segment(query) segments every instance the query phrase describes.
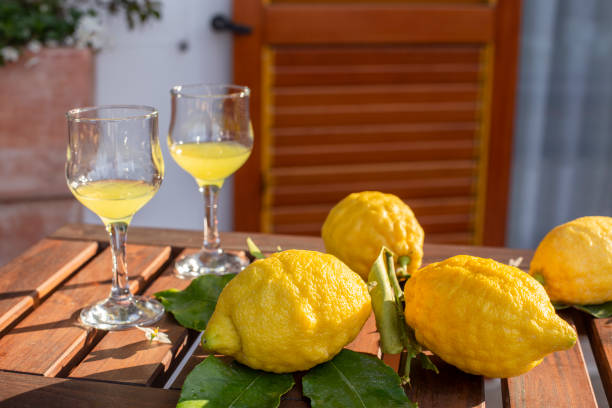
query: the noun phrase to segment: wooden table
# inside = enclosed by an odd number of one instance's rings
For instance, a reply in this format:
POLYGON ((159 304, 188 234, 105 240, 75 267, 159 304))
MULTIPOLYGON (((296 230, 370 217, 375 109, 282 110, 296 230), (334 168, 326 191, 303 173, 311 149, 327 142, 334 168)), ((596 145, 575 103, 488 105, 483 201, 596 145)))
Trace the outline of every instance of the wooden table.
MULTIPOLYGON (((174 407, 185 375, 205 357, 197 346, 198 333, 182 328, 168 315, 158 323, 169 336, 173 344, 148 343, 141 331, 105 332, 82 328, 78 323, 78 312, 82 307, 105 297, 110 289, 110 256, 106 234, 100 226, 67 225, 0 269, 0 407, 99 407, 174 407)), ((501 380, 503 407, 597 407, 580 343, 573 349, 548 356, 538 367, 523 376, 501 380)), ((200 247, 201 232, 132 228, 128 240, 128 263, 132 291, 149 295, 171 287, 182 289, 190 283, 172 276, 172 262, 176 257, 200 247)), ((414 369, 408 393, 422 407, 485 407, 484 378, 466 374, 438 360, 440 374, 414 369)), ((608 400, 612 399, 612 319, 594 319, 571 311, 562 315, 582 333, 588 336, 608 400)), ((426 245, 424 264, 462 253, 488 257, 504 262, 519 256, 524 258, 521 267, 527 268, 532 251, 497 248, 426 245)), ((319 238, 273 235, 249 234, 264 251, 274 251, 276 247, 324 250, 319 238)), ((380 356, 374 319, 370 319, 356 340, 348 348, 380 356)), ((222 236, 224 247, 233 250, 244 250, 246 233, 227 233, 222 236)), ((298 388, 283 397, 282 407, 309 407, 307 400, 302 398, 298 388)), ((398 370, 401 358, 396 355, 383 355, 382 359, 398 370)))

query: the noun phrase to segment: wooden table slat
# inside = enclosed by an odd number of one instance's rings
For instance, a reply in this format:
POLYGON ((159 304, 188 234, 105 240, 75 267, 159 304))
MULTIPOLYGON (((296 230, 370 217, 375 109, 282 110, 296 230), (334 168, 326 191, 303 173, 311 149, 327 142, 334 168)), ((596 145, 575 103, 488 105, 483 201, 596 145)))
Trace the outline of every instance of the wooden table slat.
MULTIPOLYGON (((506 379, 502 379, 502 389, 504 408, 528 408, 544 406, 559 408, 572 408, 579 407, 584 408, 597 407, 597 405, 579 341, 570 350, 556 352, 545 357, 539 365, 524 375, 506 379)), ((570 312, 562 311, 560 315, 575 327, 570 312)))
POLYGON ((606 318, 598 319, 587 317, 585 314, 586 325, 590 342, 594 357, 598 367, 601 379, 609 404, 612 405, 612 318, 606 318))
MULTIPOLYGON (((108 237, 102 225, 72 225, 65 226, 0 270, 5 278, 0 283, 0 335, 6 331, 0 342, 0 408, 6 406, 130 406, 158 407, 175 405, 179 394, 176 390, 155 389, 162 384, 194 340, 195 334, 181 327, 169 315, 157 324, 169 335, 174 344, 148 343, 141 331, 105 332, 85 329, 78 325, 78 314, 81 308, 105 297, 110 289, 110 253, 108 249, 94 257, 98 243, 106 244, 108 237), (71 379, 51 379, 40 376, 64 376, 69 374, 71 379), (134 387, 125 383, 146 385, 154 387, 134 387), (1 370, 27 372, 21 374, 1 370)), ((597 407, 580 345, 573 348, 547 356, 539 366, 523 376, 502 380, 504 408, 544 406, 567 407, 597 407)), ((170 266, 156 279, 157 273, 178 250, 185 248, 200 248, 202 232, 132 227, 129 232, 128 259, 132 291, 139 292, 153 281, 146 294, 173 287, 182 289, 190 283, 173 277, 170 266)), ((434 357, 441 374, 424 370, 416 363, 412 368, 412 383, 405 390, 420 407, 484 407, 484 378, 468 375, 434 357)), ((277 244, 284 249, 296 248, 324 251, 321 238, 253 233, 223 233, 221 245, 228 250, 245 251, 247 237, 251 236, 264 252, 276 251, 277 244)), ((533 251, 502 248, 425 244, 423 265, 461 253, 490 258, 506 263, 512 258, 523 257, 521 269, 527 269, 533 251)), ((594 353, 608 397, 612 396, 612 319, 585 319, 594 353)), ((347 348, 380 356, 375 320, 371 317, 355 340, 347 348)), ((309 407, 299 388, 300 377, 297 373, 297 385, 281 402, 281 408, 309 407)), ((198 346, 179 375, 172 388, 180 388, 187 374, 207 356, 198 346)), ((401 355, 382 355, 384 361, 398 371, 401 355)), ((564 318, 573 323, 571 315, 565 314, 564 318)))
MULTIPOLYGON (((50 296, 47 300, 7 333, 0 341, 0 369, 11 370, 49 376, 56 376, 66 369, 104 335, 103 331, 88 330, 80 326, 78 322, 79 310, 86 306, 109 295, 111 277, 111 254, 109 248, 95 258, 50 296)), ((167 260, 170 254, 170 247, 128 245, 127 250, 128 268, 130 272, 130 288, 135 293, 141 290, 167 260)))
MULTIPOLYGON (((275 252, 279 245, 284 249, 303 249, 325 251, 321 238, 287 235, 275 235, 251 232, 246 233, 236 232, 221 232, 221 247, 227 250, 246 250, 246 238, 251 237, 264 252, 275 252)), ((171 245, 176 248, 200 248, 202 244, 202 231, 134 227, 130 227, 128 234, 128 242, 134 244, 159 245, 171 245)), ((104 242, 108 241, 108 235, 101 225, 81 224, 69 224, 52 233, 51 238, 70 240, 74 239, 79 240, 86 239, 104 242)))
MULTIPOLYGON (((173 344, 167 344, 155 342, 151 343, 146 340, 142 331, 135 329, 124 331, 107 333, 97 345, 92 349, 81 363, 70 373, 69 378, 82 378, 148 385, 154 384, 160 386, 167 378, 167 373, 173 364, 189 346, 196 336, 190 335, 190 331, 179 325, 173 317, 167 313, 155 326, 168 335, 173 344)), ((156 292, 172 288, 184 290, 192 281, 176 278, 173 273, 173 264, 164 271, 146 291, 145 295, 152 296, 156 292)))
POLYGON ((0 336, 3 331, 33 308, 37 306, 39 302, 77 269, 94 255, 97 249, 97 243, 89 241, 65 241, 50 239, 44 239, 0 269, 0 327, 0 336))
POLYGON ((406 392, 413 402, 418 403, 421 408, 433 407, 448 408, 454 408, 475 407, 484 408, 485 404, 484 381, 483 377, 467 374, 446 363, 436 356, 429 356, 439 370, 438 374, 430 370, 423 369, 417 361, 413 360, 411 367, 411 383, 405 386, 406 392))
POLYGON ((379 345, 380 336, 376 328, 376 322, 374 314, 372 313, 362 328, 360 332, 354 340, 346 346, 346 348, 355 351, 374 355, 380 357, 381 355, 379 345))
POLYGON ((181 393, 175 390, 156 389, 154 388, 92 381, 69 379, 49 378, 33 375, 0 371, 0 408, 11 408, 18 407, 22 408, 35 407, 55 408, 78 407, 103 408, 114 407, 164 408, 174 407, 181 393))

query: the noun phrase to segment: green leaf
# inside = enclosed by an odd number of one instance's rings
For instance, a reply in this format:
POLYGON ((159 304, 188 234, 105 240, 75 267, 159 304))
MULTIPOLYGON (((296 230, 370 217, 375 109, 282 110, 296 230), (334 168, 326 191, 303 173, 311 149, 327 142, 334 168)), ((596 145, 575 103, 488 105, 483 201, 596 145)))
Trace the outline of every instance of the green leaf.
POLYGON ((259 248, 249 236, 246 240, 249 253, 255 258, 258 259, 264 259, 265 257, 261 250, 259 248))
POLYGON ((566 309, 572 307, 572 305, 562 303, 558 303, 552 302, 552 304, 556 311, 557 310, 561 310, 566 309))
POLYGON ((417 357, 418 357, 422 367, 429 370, 434 371, 438 375, 439 371, 435 365, 433 363, 427 354, 420 352, 422 353, 419 353, 417 357))
POLYGON ((531 276, 535 279, 541 284, 543 285, 545 284, 545 280, 544 276, 540 273, 535 273, 531 276))
POLYGON ((612 317, 612 301, 596 305, 573 305, 573 307, 584 312, 588 313, 597 318, 607 318, 612 317))
POLYGON ((207 275, 196 278, 191 283, 185 290, 181 291, 175 289, 171 289, 155 293, 154 295, 164 306, 167 311, 173 314, 176 320, 184 327, 201 331, 205 329, 209 319, 213 312, 220 294, 223 289, 226 285, 236 274, 230 274, 221 276, 213 275, 207 275))
POLYGON ((348 407, 365 408, 416 408, 416 404, 412 403, 406 395, 401 385, 400 378, 394 370, 376 357, 363 354, 344 349, 332 360, 317 366, 304 375, 302 382, 304 395, 310 398, 312 408, 344 408, 348 407))
POLYGON ((275 374, 251 369, 236 362, 229 365, 225 364, 213 356, 209 356, 203 362, 196 366, 186 378, 182 389, 177 408, 198 408, 202 407, 219 408, 277 408, 280 403, 280 397, 293 387, 294 381, 291 374, 275 374))

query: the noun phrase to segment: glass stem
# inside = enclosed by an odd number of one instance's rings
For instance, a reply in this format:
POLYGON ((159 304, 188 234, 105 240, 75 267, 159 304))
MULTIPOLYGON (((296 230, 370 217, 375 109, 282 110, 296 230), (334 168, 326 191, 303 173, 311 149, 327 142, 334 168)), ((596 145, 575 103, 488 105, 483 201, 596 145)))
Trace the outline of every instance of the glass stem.
POLYGON ((199 189, 202 192, 204 200, 204 224, 203 249, 209 252, 221 253, 222 251, 220 247, 220 239, 218 229, 217 209, 218 207, 218 193, 220 189, 217 185, 205 185, 199 189))
POLYGON ((119 222, 106 225, 110 236, 110 243, 112 255, 113 275, 111 292, 110 297, 119 301, 124 300, 128 300, 131 296, 130 290, 128 284, 128 275, 126 257, 126 250, 125 246, 127 238, 127 232, 128 224, 123 222, 119 222))

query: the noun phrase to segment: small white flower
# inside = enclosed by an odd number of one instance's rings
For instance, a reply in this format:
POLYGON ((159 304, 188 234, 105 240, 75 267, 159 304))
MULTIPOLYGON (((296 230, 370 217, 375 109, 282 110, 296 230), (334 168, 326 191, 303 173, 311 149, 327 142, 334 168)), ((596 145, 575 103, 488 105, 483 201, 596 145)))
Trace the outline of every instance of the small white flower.
POLYGON ((45 46, 50 47, 57 47, 59 44, 57 40, 53 39, 49 39, 45 41, 45 46))
POLYGON ((68 46, 72 46, 75 45, 75 39, 73 37, 69 36, 64 39, 64 45, 68 46))
POLYGON ((35 40, 33 40, 29 42, 26 47, 30 52, 34 53, 38 53, 42 49, 42 45, 39 41, 35 40))
POLYGON ((49 11, 49 6, 46 4, 41 4, 39 8, 40 12, 45 13, 49 11))
POLYGON ((156 341, 161 343, 172 344, 167 334, 159 331, 159 326, 154 329, 145 327, 136 326, 136 328, 144 332, 145 334, 145 338, 150 342, 156 341))
POLYGON ((79 21, 74 35, 77 47, 82 48, 82 47, 89 46, 96 50, 102 48, 104 41, 102 24, 98 19, 92 16, 84 16, 79 21))
POLYGON ((7 62, 14 62, 18 60, 19 58, 19 53, 17 49, 13 47, 7 46, 0 49, 0 54, 6 63, 7 62))
POLYGON ((508 265, 515 267, 519 267, 521 264, 523 260, 523 257, 519 257, 517 258, 511 258, 508 263, 508 265))

